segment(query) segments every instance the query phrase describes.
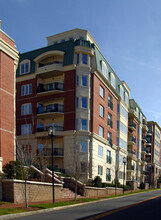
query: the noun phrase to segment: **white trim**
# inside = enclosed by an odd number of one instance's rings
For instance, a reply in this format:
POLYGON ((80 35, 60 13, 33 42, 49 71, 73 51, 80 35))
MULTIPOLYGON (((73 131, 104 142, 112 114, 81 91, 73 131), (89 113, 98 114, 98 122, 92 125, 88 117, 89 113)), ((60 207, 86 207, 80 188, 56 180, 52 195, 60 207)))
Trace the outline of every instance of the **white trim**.
POLYGON ((0 130, 13 134, 15 133, 8 130, 1 128, 0 129, 0 130))

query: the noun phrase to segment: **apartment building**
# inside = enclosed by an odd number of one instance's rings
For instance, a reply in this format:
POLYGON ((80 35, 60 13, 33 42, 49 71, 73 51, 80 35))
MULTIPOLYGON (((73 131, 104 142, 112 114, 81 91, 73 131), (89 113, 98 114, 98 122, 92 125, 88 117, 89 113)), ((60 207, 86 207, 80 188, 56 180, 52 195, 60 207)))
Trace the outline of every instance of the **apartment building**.
POLYGON ((161 133, 161 129, 159 125, 156 122, 152 121, 148 121, 147 124, 148 128, 147 137, 147 141, 146 146, 147 150, 146 159, 147 163, 146 170, 146 183, 147 181, 150 185, 157 186, 157 182, 159 177, 161 173, 160 158, 160 151, 161 147, 160 143, 161 139, 160 135, 161 133))
POLYGON ((1 28, 1 20, 0 22, 0 171, 1 173, 4 166, 4 165, 10 161, 15 159, 15 76, 16 70, 18 63, 18 58, 19 58, 17 49, 16 48, 14 40, 7 35, 1 28))
POLYGON ((97 174, 102 178, 103 182, 112 182, 116 179, 123 184, 123 173, 124 171, 123 158, 127 158, 128 118, 128 114, 130 90, 125 82, 121 81, 101 53, 98 45, 94 39, 88 31, 80 29, 75 29, 48 37, 47 36, 48 46, 27 52, 20 55, 19 65, 17 70, 16 81, 17 92, 16 96, 17 132, 17 145, 23 148, 28 156, 38 154, 43 154, 47 161, 49 167, 51 164, 51 141, 47 131, 49 126, 54 126, 57 134, 54 138, 54 156, 55 170, 62 171, 68 174, 80 173, 81 180, 93 179, 97 174))
POLYGON ((145 168, 146 164, 147 164, 145 160, 146 150, 146 134, 148 130, 146 118, 142 111, 140 107, 134 99, 130 99, 129 104, 128 125, 128 147, 127 168, 127 182, 128 182, 132 185, 136 185, 135 187, 140 185, 141 182, 145 182, 145 168))

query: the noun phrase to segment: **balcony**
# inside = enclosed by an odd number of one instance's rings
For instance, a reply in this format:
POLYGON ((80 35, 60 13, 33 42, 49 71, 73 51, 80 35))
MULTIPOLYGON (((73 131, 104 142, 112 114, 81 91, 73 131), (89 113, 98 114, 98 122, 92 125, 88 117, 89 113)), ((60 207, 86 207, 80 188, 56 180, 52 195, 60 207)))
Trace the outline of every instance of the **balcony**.
MULTIPOLYGON (((50 148, 45 148, 41 150, 37 150, 37 154, 40 155, 41 155, 45 157, 51 157, 52 155, 52 149, 50 148)), ((54 157, 63 157, 64 155, 64 149, 62 148, 54 148, 54 157)))
MULTIPOLYGON (((37 137, 48 136, 48 132, 49 126, 45 127, 41 127, 37 128, 37 134, 36 135, 37 137)), ((62 126, 54 126, 56 132, 56 136, 63 136, 64 135, 64 131, 63 133, 64 130, 64 127, 62 126)))
POLYGON ((111 164, 112 160, 112 157, 111 156, 107 156, 106 158, 106 162, 109 164, 111 164))
POLYGON ((113 104, 111 100, 108 100, 108 106, 112 111, 113 109, 113 104))
POLYGON ((142 140, 145 144, 147 141, 147 139, 145 135, 142 135, 142 140))
POLYGON ((129 136, 128 139, 128 145, 134 145, 136 142, 136 138, 132 136, 129 136))
POLYGON ((152 132, 148 130, 147 134, 145 135, 148 136, 152 136, 152 132))
POLYGON ((130 115, 133 119, 133 117, 137 118, 137 114, 135 110, 136 109, 130 108, 129 111, 129 117, 130 115))
POLYGON ((142 170, 141 173, 141 175, 144 175, 142 176, 146 175, 146 171, 142 170))
POLYGON ((111 181, 111 175, 107 175, 106 173, 106 181, 111 181))
POLYGON ((151 146, 151 142, 148 141, 146 144, 146 146, 151 146))
POLYGON ((133 131, 137 130, 136 129, 136 124, 133 122, 129 122, 128 127, 133 131))
POLYGON ((128 157, 132 157, 134 160, 136 156, 135 154, 135 151, 131 150, 128 150, 128 157))
POLYGON ((112 128, 113 127, 113 123, 111 119, 108 119, 108 126, 110 126, 112 128))
POLYGON ((55 83, 43 84, 39 84, 39 86, 37 88, 37 92, 38 94, 42 94, 46 93, 45 94, 49 92, 52 93, 50 92, 54 93, 52 92, 56 93, 64 91, 64 83, 60 83, 56 82, 55 83))
POLYGON ((146 154, 147 150, 146 148, 142 146, 142 153, 141 151, 142 154, 146 154))
POLYGON ((148 130, 148 129, 147 125, 143 124, 142 129, 143 132, 147 132, 148 130))
POLYGON ((108 137, 107 139, 110 146, 112 146, 112 138, 110 138, 108 137))
POLYGON ((134 171, 135 168, 134 165, 129 165, 128 163, 127 168, 127 170, 132 171, 134 171))
POLYGON ((53 72, 54 74, 54 76, 58 76, 58 75, 62 74, 63 70, 64 72, 63 66, 63 62, 59 61, 52 61, 54 62, 42 63, 38 63, 37 66, 36 73, 39 77, 40 76, 44 75, 45 79, 46 78, 53 76, 53 72), (45 75, 44 74, 45 72, 45 75))
POLYGON ((52 116, 57 117, 61 117, 64 112, 64 105, 58 104, 51 104, 44 106, 42 105, 37 108, 37 116, 40 117, 47 118, 52 116))

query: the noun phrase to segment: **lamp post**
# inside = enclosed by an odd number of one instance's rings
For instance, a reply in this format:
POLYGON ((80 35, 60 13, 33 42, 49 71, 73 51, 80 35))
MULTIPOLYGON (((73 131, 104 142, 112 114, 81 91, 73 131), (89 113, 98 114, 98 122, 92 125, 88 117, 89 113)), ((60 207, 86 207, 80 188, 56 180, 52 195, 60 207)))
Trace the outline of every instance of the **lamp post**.
POLYGON ((53 192, 53 205, 55 203, 54 188, 54 152, 53 141, 55 134, 55 128, 52 126, 50 126, 48 130, 48 135, 51 136, 51 140, 52 154, 52 178, 53 192))
POLYGON ((125 178, 125 168, 126 162, 126 158, 124 156, 123 161, 124 165, 124 169, 123 182, 123 195, 125 190, 124 184, 125 178))

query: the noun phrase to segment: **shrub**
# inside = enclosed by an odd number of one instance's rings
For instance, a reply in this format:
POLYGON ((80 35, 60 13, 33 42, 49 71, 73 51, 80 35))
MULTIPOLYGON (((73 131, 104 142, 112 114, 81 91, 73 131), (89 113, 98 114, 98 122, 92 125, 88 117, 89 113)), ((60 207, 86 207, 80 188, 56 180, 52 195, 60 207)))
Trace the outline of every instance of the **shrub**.
POLYGON ((145 189, 145 183, 142 182, 140 185, 140 189, 145 189))
POLYGON ((130 185, 125 185, 124 188, 125 191, 129 191, 131 189, 130 185))
POLYGON ((102 179, 98 176, 96 176, 93 181, 92 184, 94 187, 102 187, 102 179))
POLYGON ((25 179, 23 177, 23 169, 21 163, 18 161, 10 161, 6 166, 6 172, 8 173, 7 177, 10 179, 16 179, 21 180, 25 179))

